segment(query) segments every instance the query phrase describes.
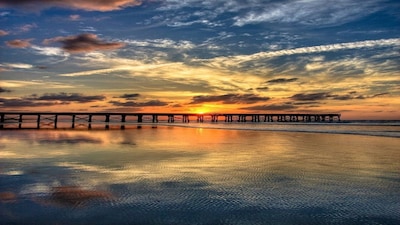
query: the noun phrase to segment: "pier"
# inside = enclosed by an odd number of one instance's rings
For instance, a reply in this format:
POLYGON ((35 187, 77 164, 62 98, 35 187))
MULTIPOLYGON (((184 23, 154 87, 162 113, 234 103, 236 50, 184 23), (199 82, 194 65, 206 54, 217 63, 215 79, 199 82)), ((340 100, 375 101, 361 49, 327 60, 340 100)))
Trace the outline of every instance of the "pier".
POLYGON ((93 113, 87 112, 0 112, 0 129, 33 129, 50 128, 54 129, 61 128, 68 128, 72 129, 84 127, 90 129, 94 127, 100 127, 108 129, 112 126, 116 126, 121 129, 125 129, 126 125, 135 125, 139 126, 143 124, 153 124, 153 125, 165 123, 169 124, 174 123, 193 123, 191 122, 202 123, 206 122, 215 123, 265 123, 278 122, 282 123, 289 122, 302 122, 306 123, 313 122, 321 123, 340 122, 341 114, 335 114, 331 113, 325 114, 294 114, 296 113, 264 114, 260 113, 256 114, 230 113, 206 113, 202 114, 190 113, 135 113, 97 112, 93 113))

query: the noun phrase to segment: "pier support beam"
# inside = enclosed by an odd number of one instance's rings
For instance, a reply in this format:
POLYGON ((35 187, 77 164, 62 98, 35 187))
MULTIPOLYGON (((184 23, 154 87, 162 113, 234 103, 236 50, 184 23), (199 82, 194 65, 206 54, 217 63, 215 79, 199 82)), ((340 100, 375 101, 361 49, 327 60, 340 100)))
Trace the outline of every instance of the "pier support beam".
POLYGON ((185 123, 189 123, 190 122, 189 117, 189 115, 182 115, 182 122, 185 123))
POLYGON ((18 127, 21 128, 22 128, 23 116, 21 113, 19 116, 19 121, 18 119, 19 123, 18 127))
POLYGON ((110 116, 111 115, 107 114, 105 116, 105 121, 106 125, 105 123, 105 129, 109 129, 110 116))
POLYGON ((4 127, 5 118, 5 114, 1 114, 0 117, 0 129, 3 129, 4 127))
POLYGON ((58 117, 57 113, 54 118, 54 129, 57 129, 58 117))
POLYGON ((197 122, 202 123, 204 122, 204 116, 202 115, 198 115, 197 118, 197 122))
POLYGON ((121 126, 120 127, 122 130, 125 129, 126 115, 122 114, 124 115, 121 115, 121 126))
POLYGON ((156 115, 152 115, 152 122, 154 123, 158 123, 158 116, 156 115))
POLYGON ((40 129, 40 124, 41 116, 39 113, 37 116, 37 127, 35 128, 40 129))
POLYGON ((218 122, 218 115, 211 115, 211 122, 218 122))
POLYGON ((72 123, 71 128, 73 128, 74 130, 75 126, 75 119, 76 115, 74 113, 72 116, 72 123))
POLYGON ((91 129, 92 127, 92 123, 91 125, 92 121, 92 116, 93 115, 89 114, 88 119, 88 129, 91 129))

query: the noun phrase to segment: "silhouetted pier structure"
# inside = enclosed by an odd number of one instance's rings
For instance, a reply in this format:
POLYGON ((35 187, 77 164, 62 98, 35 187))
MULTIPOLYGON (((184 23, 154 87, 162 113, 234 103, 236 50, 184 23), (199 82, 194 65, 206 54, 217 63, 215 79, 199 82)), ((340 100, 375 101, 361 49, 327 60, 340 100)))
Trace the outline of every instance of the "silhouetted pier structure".
POLYGON ((110 125, 116 125, 123 129, 128 125, 154 124, 165 123, 186 123, 195 122, 199 123, 208 122, 215 123, 219 122, 226 123, 257 123, 280 122, 340 122, 341 114, 298 114, 286 113, 274 114, 264 113, 254 114, 232 113, 206 113, 202 114, 190 113, 117 113, 113 112, 109 113, 98 112, 94 113, 86 112, 0 112, 0 129, 13 128, 23 129, 26 128, 52 128, 56 129, 61 127, 68 128, 86 127, 90 130, 94 125, 103 127, 106 129, 110 128, 110 125))

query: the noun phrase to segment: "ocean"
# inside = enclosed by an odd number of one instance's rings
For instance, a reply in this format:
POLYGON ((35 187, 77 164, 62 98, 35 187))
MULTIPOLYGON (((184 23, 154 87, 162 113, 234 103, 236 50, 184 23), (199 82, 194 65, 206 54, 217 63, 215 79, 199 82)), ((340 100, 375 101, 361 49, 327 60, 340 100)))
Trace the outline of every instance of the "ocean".
POLYGON ((165 124, 133 126, 127 129, 91 129, 84 128, 70 129, 0 129, 0 224, 194 224, 378 224, 400 224, 400 121, 348 121, 341 123, 212 123, 165 124))

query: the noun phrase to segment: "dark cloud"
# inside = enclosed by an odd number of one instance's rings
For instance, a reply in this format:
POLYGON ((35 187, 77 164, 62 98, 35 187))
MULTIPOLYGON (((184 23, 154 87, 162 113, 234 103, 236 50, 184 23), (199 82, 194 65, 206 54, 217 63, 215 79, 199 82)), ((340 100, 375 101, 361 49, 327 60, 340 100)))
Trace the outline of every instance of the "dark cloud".
POLYGON ((271 99, 268 97, 263 97, 253 94, 224 94, 226 95, 222 95, 210 96, 211 95, 203 96, 195 96, 192 98, 192 102, 189 104, 197 104, 211 102, 221 102, 225 104, 250 104, 258 102, 267 101, 271 99))
POLYGON ((143 2, 140 0, 83 0, 85 1, 79 0, 0 0, 0 7, 20 8, 21 9, 31 11, 39 10, 54 7, 68 8, 84 10, 89 11, 106 11, 119 10, 127 7, 140 5, 143 2))
POLYGON ((40 102, 30 100, 22 99, 15 98, 13 99, 0 98, 0 107, 31 107, 48 106, 52 106, 58 104, 55 102, 40 102))
POLYGON ((31 100, 46 101, 53 101, 70 102, 74 102, 85 103, 89 102, 100 101, 105 99, 105 97, 101 95, 97 95, 87 96, 77 93, 66 93, 63 92, 59 93, 47 93, 41 96, 39 96, 33 95, 27 98, 31 100))
POLYGON ((113 101, 108 102, 115 106, 132 107, 143 107, 160 106, 167 106, 168 104, 169 103, 157 100, 152 100, 150 101, 144 102, 126 101, 128 102, 114 101, 113 101))
POLYGON ((322 104, 322 103, 315 101, 307 101, 303 102, 295 102, 292 104, 297 106, 300 105, 313 106, 317 105, 322 104))
POLYGON ((259 87, 255 89, 259 91, 264 91, 269 90, 269 87, 259 87))
POLYGON ((386 92, 384 93, 380 93, 373 95, 371 95, 367 96, 358 94, 354 91, 351 91, 346 94, 332 94, 324 92, 307 94, 302 93, 291 96, 290 99, 297 101, 312 101, 310 102, 321 100, 336 100, 343 101, 357 99, 362 99, 373 98, 386 95, 390 94, 386 92))
POLYGON ((11 92, 11 90, 5 89, 1 87, 0 88, 0 93, 11 92))
POLYGON ((100 101, 105 99, 105 97, 100 95, 86 96, 81 94, 75 93, 65 93, 61 92, 56 94, 52 93, 39 96, 35 94, 27 97, 19 98, 8 99, 4 98, 0 98, 0 107, 34 107, 43 106, 64 105, 72 103, 70 102, 86 103, 91 102, 100 101))
POLYGON ((318 93, 304 94, 305 93, 296 94, 290 97, 292 100, 299 101, 314 101, 327 99, 329 97, 329 93, 323 92, 318 93))
POLYGON ((276 78, 278 79, 274 79, 267 81, 267 83, 272 84, 288 83, 293 82, 298 80, 298 78, 276 78))
POLYGON ((7 41, 5 42, 8 47, 15 48, 26 48, 30 46, 31 46, 30 40, 31 41, 33 40, 31 39, 15 39, 17 40, 13 40, 7 41))
POLYGON ((121 96, 118 97, 120 98, 124 98, 129 100, 133 100, 138 98, 140 95, 141 94, 135 93, 131 94, 125 94, 121 96))
POLYGON ((73 53, 88 52, 92 51, 105 50, 111 50, 120 48, 124 46, 124 43, 114 42, 107 42, 99 40, 96 34, 85 33, 76 36, 58 37, 53 38, 44 40, 44 44, 49 44, 55 42, 63 43, 62 49, 68 52, 73 53))
POLYGON ((333 95, 329 97, 332 97, 332 99, 337 100, 348 100, 353 99, 355 98, 351 95, 333 95))
POLYGON ((261 105, 249 107, 242 108, 240 109, 250 110, 254 110, 258 111, 265 110, 274 111, 289 110, 297 108, 297 107, 292 104, 288 103, 283 103, 285 104, 277 104, 265 105, 261 105))

